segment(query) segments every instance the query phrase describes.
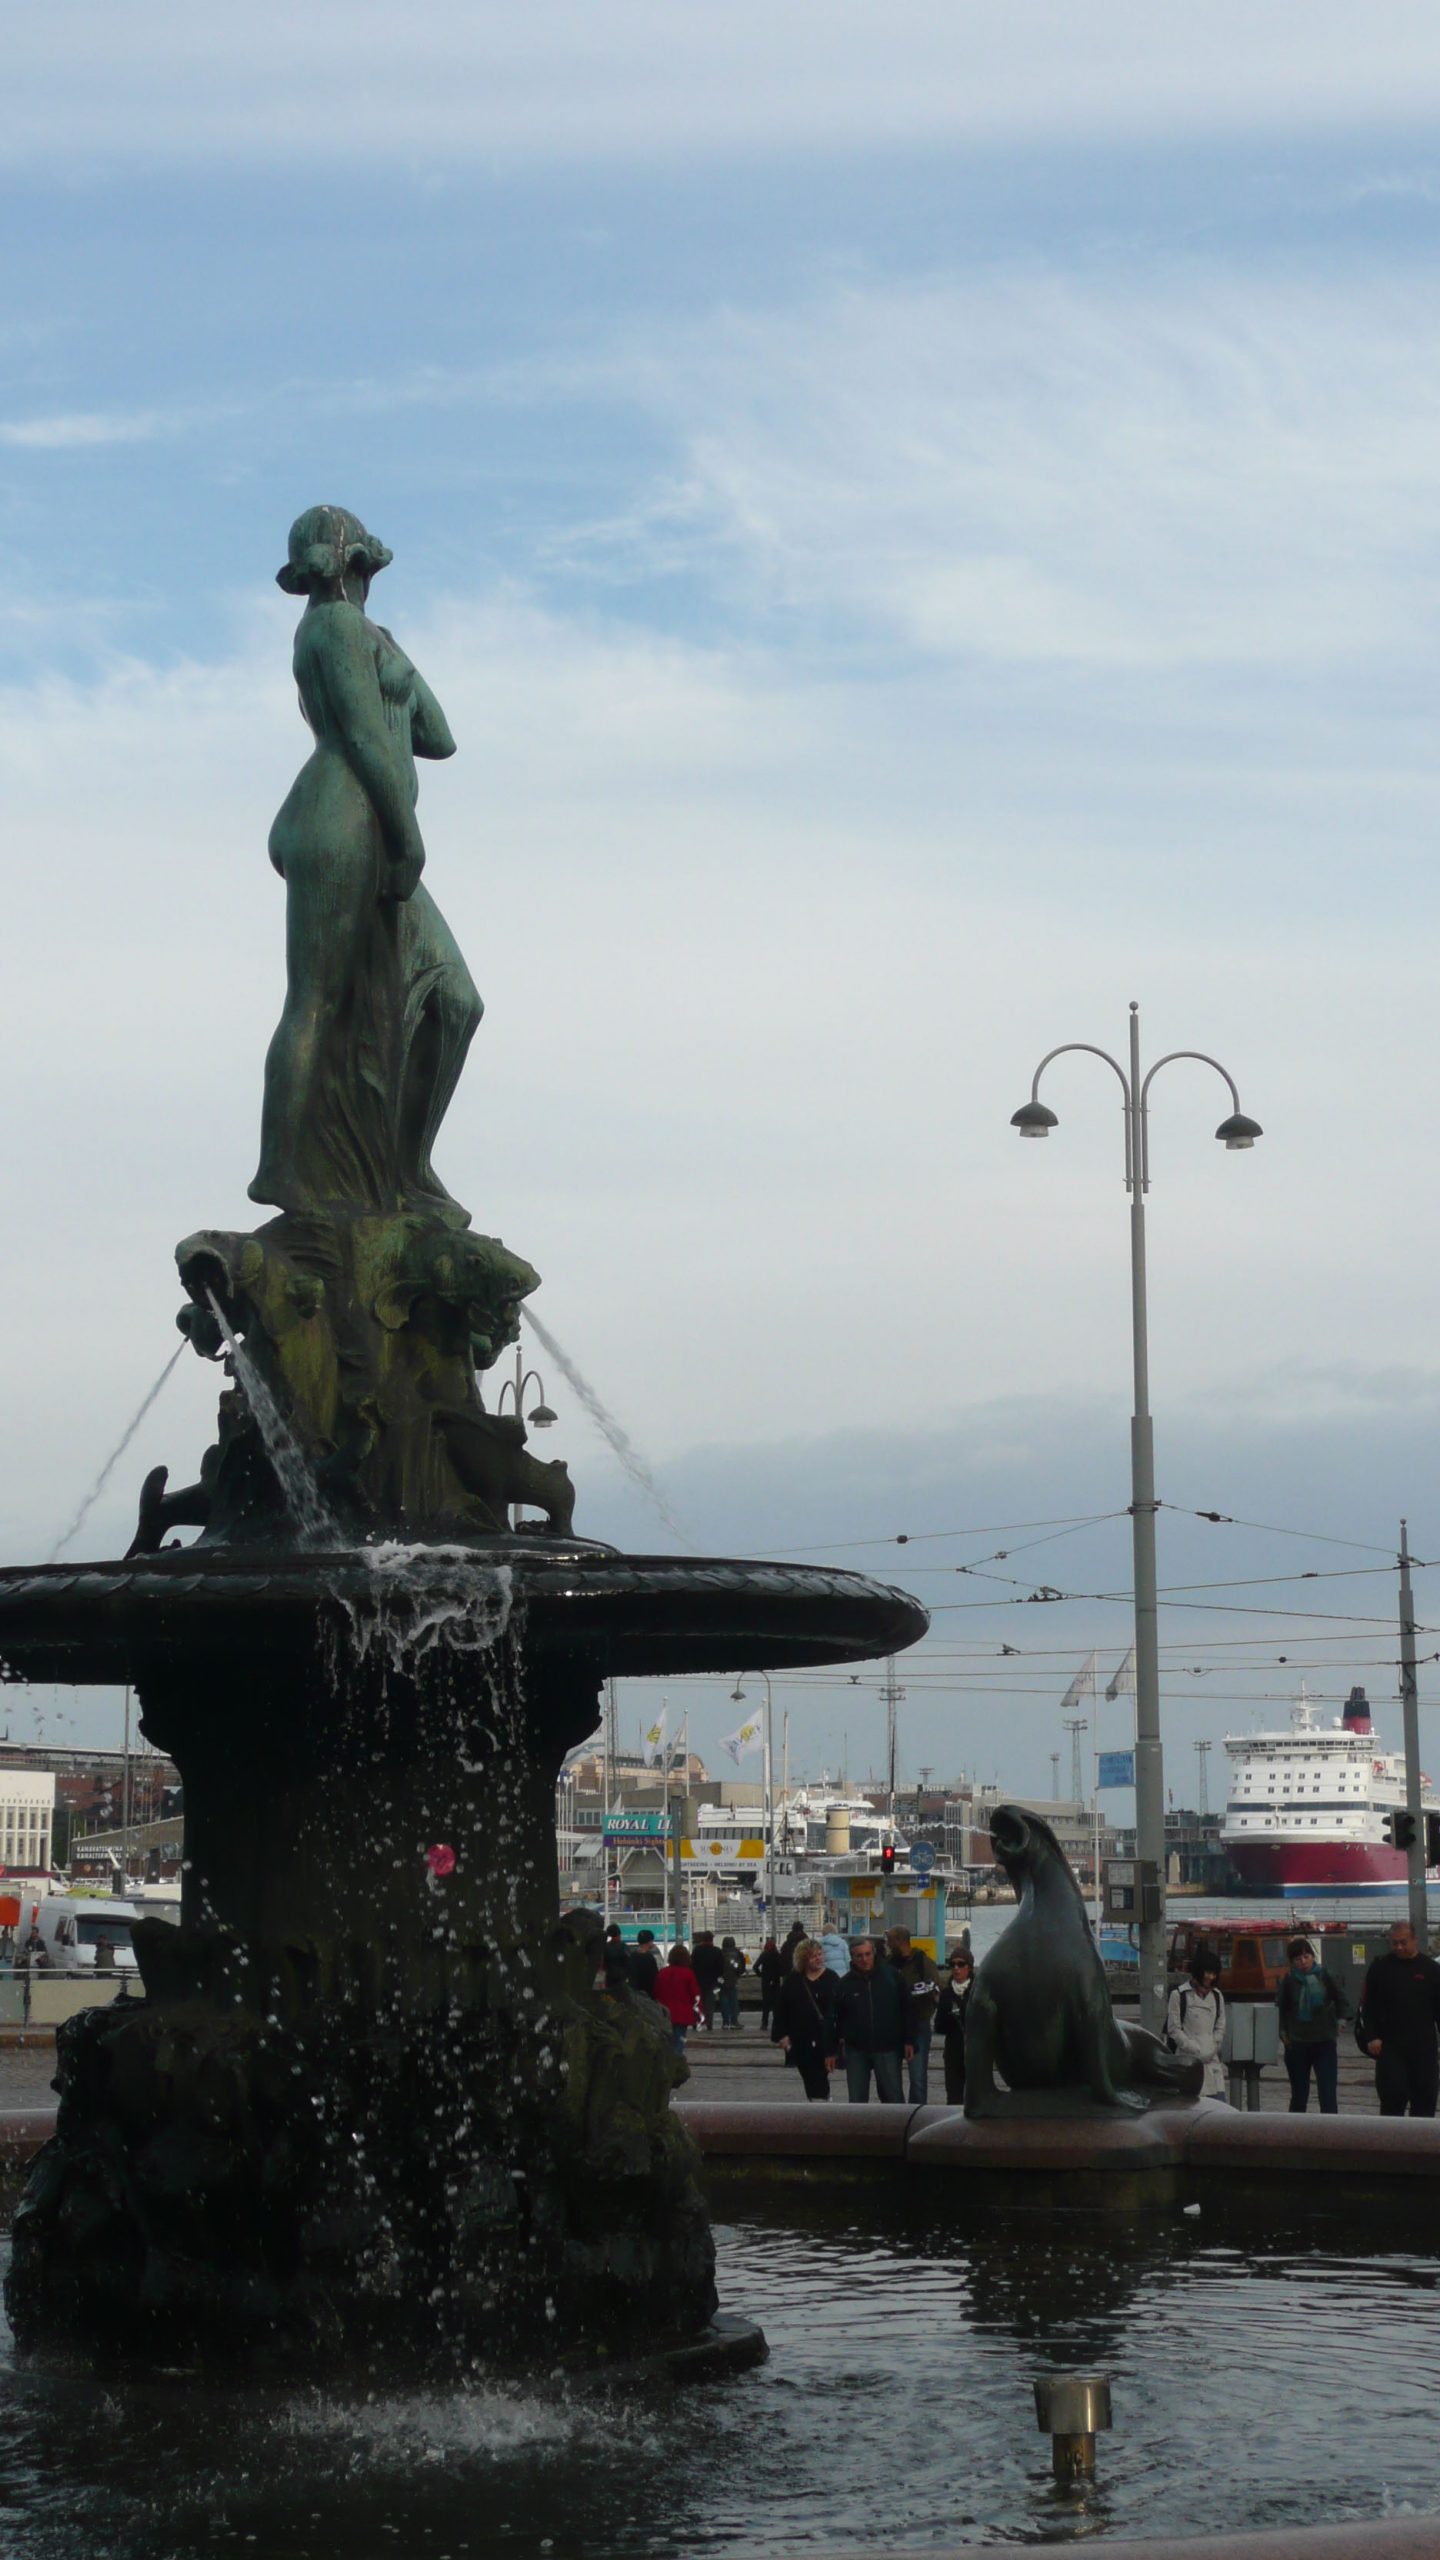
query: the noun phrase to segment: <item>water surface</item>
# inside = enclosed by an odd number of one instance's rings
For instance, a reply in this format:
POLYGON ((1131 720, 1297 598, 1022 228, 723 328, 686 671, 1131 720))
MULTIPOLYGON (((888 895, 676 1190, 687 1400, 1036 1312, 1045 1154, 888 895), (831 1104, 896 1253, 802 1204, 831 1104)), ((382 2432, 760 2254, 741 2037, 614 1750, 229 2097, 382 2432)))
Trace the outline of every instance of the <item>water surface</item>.
POLYGON ((529 2560, 646 2560, 936 2548, 992 2539, 1024 2544, 1422 2512, 1440 2505, 1433 2416, 1440 2397, 1440 2253, 1372 2224, 1365 2254, 1337 2215, 1278 2228, 1166 2215, 1118 2228, 1083 2215, 992 2215, 972 2225, 955 2208, 861 2191, 847 2201, 790 2190, 738 2210, 719 2229, 724 2307, 759 2314, 773 2347, 769 2366, 721 2385, 675 2392, 659 2382, 250 2395, 161 2380, 104 2386, 7 2362, 0 2446, 0 2547, 7 2560, 174 2560, 253 2551, 263 2560, 449 2560, 501 2553, 529 2560), (1080 2505, 1055 2491, 1033 2411, 1032 2374, 1055 2364, 1097 2364, 1113 2375, 1116 2431, 1101 2443, 1101 2485, 1080 2505))

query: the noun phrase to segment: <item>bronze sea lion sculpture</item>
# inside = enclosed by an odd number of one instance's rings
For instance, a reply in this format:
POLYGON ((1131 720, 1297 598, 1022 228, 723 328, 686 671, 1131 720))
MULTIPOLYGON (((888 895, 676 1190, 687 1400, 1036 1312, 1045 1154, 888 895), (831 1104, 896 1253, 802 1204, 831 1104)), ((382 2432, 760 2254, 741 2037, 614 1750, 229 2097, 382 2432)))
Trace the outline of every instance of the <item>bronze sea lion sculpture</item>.
POLYGON ((1102 1963, 1078 1886, 1051 1827, 1037 1815, 1013 1804, 998 1807, 991 1824, 991 1845, 1020 1897, 1015 1919, 979 1966, 969 2005, 966 2040, 965 2112, 971 2116, 1084 2114, 1118 2109, 1140 2111, 1150 2103, 1149 2093, 1198 2096, 1204 2066, 1174 2055, 1151 2033, 1115 2019, 1102 1963), (1007 2090, 996 2088, 997 2071, 1007 2090))

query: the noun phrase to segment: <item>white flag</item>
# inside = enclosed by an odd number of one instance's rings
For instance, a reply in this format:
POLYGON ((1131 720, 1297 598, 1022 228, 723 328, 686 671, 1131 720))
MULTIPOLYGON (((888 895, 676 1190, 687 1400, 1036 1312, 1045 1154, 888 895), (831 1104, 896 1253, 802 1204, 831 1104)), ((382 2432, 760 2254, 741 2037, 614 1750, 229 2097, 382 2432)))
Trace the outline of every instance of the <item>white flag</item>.
POLYGON ((757 1717, 745 1721, 731 1734, 722 1738, 722 1746, 738 1766, 744 1756, 758 1748, 763 1748, 764 1735, 762 1718, 757 1717))
POLYGON ((1135 1689, 1134 1647, 1128 1650, 1105 1690, 1105 1700, 1112 1702, 1122 1695, 1133 1694, 1135 1689))
POLYGON ((1062 1711, 1074 1709, 1087 1697, 1093 1701, 1095 1689, 1097 1654, 1093 1649, 1085 1665, 1072 1681, 1062 1701, 1062 1711))
POLYGON ((642 1762, 649 1768, 660 1764, 664 1750, 668 1712, 662 1708, 660 1715, 642 1735, 642 1762))

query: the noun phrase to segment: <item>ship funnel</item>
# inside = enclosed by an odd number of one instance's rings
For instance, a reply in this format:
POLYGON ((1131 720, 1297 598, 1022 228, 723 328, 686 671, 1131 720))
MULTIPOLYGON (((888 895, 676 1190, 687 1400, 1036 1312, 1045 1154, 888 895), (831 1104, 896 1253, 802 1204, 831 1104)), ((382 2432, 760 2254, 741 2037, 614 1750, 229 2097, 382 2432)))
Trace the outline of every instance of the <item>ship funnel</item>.
POLYGON ((1344 1729, 1356 1733, 1370 1734, 1373 1730, 1371 1710, 1364 1686, 1354 1685, 1351 1690, 1345 1704, 1342 1721, 1344 1729))
POLYGON ((831 1809, 826 1813, 826 1850, 828 1854, 848 1853, 850 1846, 850 1816, 848 1810, 831 1809))

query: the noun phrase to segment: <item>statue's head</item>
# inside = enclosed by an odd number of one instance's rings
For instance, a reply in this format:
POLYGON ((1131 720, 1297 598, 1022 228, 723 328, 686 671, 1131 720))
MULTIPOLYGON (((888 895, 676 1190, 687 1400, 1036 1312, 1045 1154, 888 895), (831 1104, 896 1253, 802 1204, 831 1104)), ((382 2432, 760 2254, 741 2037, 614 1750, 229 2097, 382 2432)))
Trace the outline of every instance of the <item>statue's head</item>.
POLYGON ((300 514, 290 529, 287 562, 277 573, 277 583, 287 594, 308 596, 320 588, 337 585, 352 567, 361 566, 369 578, 390 563, 394 555, 349 511, 334 505, 317 505, 300 514))
POLYGON ((1018 1886, 1035 1873, 1039 1867, 1053 1861, 1068 1875, 1067 1861, 1052 1827, 1033 1810, 1013 1804, 1000 1805, 991 1816, 990 1836, 993 1852, 1012 1882, 1018 1886))

